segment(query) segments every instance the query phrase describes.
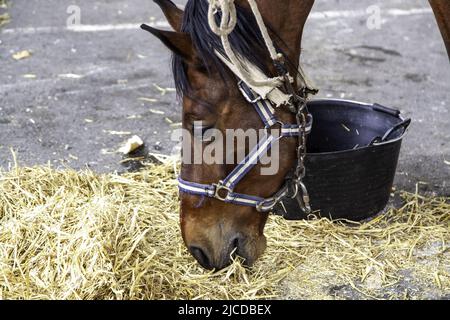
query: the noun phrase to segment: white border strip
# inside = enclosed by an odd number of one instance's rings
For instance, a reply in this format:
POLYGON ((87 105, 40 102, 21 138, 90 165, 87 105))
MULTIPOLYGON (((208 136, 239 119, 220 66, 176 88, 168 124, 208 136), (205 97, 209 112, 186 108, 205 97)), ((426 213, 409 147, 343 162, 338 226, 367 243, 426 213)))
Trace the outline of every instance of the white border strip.
MULTIPOLYGON (((140 23, 124 23, 126 24, 84 25, 78 25, 67 27, 37 27, 15 28, 6 28, 2 30, 1 34, 24 34, 47 33, 55 33, 67 31, 72 32, 105 32, 121 30, 130 30, 139 29, 140 23)), ((334 11, 312 12, 309 17, 310 19, 317 20, 328 19, 365 17, 369 15, 365 10, 336 10, 334 11)), ((393 8, 384 10, 382 9, 381 14, 397 17, 426 14, 432 14, 432 8, 423 8, 397 9, 393 8)), ((165 21, 154 21, 156 22, 147 23, 151 26, 156 27, 168 28, 171 26, 165 21)))

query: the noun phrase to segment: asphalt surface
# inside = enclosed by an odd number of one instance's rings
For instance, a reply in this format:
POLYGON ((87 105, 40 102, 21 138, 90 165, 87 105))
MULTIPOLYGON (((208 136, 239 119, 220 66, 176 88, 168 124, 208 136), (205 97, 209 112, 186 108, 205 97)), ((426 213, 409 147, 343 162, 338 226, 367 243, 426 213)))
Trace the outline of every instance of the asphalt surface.
MULTIPOLYGON (((141 22, 152 23, 161 27, 167 26, 159 9, 149 0, 119 0, 101 1, 79 0, 12 0, 8 10, 12 20, 0 32, 0 167, 9 168, 12 162, 11 147, 16 151, 20 164, 29 165, 52 163, 55 167, 67 166, 75 168, 89 167, 98 172, 122 171, 126 169, 120 164, 121 156, 114 152, 131 135, 137 134, 144 140, 149 152, 172 154, 177 143, 170 140, 171 132, 179 125, 181 110, 176 98, 170 67, 170 54, 160 42, 138 28, 141 22), (71 5, 77 5, 81 10, 81 26, 74 29, 66 29, 67 9, 71 5), (13 54, 23 50, 32 51, 32 57, 17 61, 12 58, 13 54)), ((450 112, 450 65, 434 18, 426 0, 355 1, 347 0, 317 0, 311 19, 307 23, 303 44, 302 61, 307 72, 321 90, 318 97, 341 98, 378 103, 397 108, 414 121, 409 134, 405 139, 399 164, 396 185, 398 189, 414 190, 417 183, 421 182, 421 188, 441 194, 450 195, 450 112), (371 29, 366 26, 369 15, 366 11, 373 4, 381 9, 381 29, 371 29)))

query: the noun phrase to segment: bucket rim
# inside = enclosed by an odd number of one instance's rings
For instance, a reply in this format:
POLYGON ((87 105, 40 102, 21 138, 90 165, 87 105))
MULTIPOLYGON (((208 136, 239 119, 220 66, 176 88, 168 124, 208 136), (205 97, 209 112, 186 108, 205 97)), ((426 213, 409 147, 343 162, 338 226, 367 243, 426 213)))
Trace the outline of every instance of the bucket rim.
MULTIPOLYGON (((307 151, 307 156, 336 155, 349 153, 368 149, 380 147, 382 146, 396 143, 402 140, 406 137, 409 131, 409 125, 400 136, 394 139, 382 142, 377 143, 373 143, 372 145, 362 147, 355 149, 340 150, 338 151, 326 152, 308 153, 307 151)), ((343 103, 348 103, 355 106, 360 107, 370 108, 374 111, 376 111, 371 108, 376 104, 365 103, 367 102, 362 102, 354 100, 343 99, 331 98, 333 99, 325 98, 320 98, 316 99, 308 100, 308 104, 318 102, 323 102, 336 103, 334 102, 343 103)), ((405 121, 405 119, 402 115, 400 111, 398 111, 398 115, 396 116, 400 121, 405 121)))

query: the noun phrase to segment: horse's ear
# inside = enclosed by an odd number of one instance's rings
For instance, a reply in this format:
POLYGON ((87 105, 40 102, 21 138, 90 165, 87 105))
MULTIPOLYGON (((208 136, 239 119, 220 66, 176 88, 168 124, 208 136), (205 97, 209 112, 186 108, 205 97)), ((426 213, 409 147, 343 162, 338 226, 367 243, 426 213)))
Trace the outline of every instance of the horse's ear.
POLYGON ((153 0, 162 10, 169 23, 175 31, 176 31, 180 32, 181 30, 183 15, 184 14, 183 10, 179 9, 172 1, 168 0, 153 0))
POLYGON ((192 42, 189 34, 180 32, 167 31, 154 28, 144 24, 140 26, 144 30, 148 31, 159 39, 172 51, 176 54, 180 56, 187 61, 194 61, 194 52, 192 42))

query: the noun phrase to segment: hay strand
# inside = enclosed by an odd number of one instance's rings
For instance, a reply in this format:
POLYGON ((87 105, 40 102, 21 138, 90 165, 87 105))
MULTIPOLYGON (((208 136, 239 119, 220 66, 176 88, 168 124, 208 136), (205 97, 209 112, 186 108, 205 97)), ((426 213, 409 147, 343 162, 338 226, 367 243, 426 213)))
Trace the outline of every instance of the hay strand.
POLYGON ((0 172, 0 299, 256 299, 279 298, 370 298, 381 299, 426 298, 426 292, 441 296, 450 293, 450 204, 448 198, 427 198, 417 194, 403 193, 404 207, 392 210, 363 224, 333 223, 325 219, 293 222, 277 217, 271 217, 266 228, 269 249, 251 270, 243 267, 237 260, 228 268, 216 273, 203 271, 186 251, 179 233, 177 190, 175 176, 176 164, 168 162, 162 165, 150 165, 140 173, 98 175, 89 171, 57 170, 44 166, 29 168, 15 166, 10 172, 0 172), (412 277, 415 283, 404 284, 412 277))

